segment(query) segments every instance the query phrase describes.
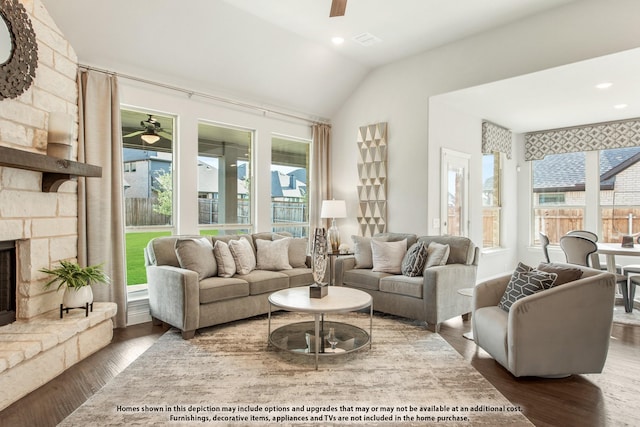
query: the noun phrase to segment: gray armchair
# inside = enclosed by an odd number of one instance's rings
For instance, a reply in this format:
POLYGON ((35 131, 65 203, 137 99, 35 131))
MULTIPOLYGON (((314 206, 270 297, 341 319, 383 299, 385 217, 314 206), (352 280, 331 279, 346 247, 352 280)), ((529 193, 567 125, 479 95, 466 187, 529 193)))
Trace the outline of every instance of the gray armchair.
POLYGON ((497 306, 508 284, 511 273, 481 283, 475 287, 473 301, 473 314, 472 319, 475 342, 486 351, 499 363, 515 376, 565 377, 572 374, 601 373, 607 356, 612 323, 616 281, 613 274, 585 267, 563 264, 568 267, 578 268, 583 271, 581 278, 520 299, 513 304, 508 312, 497 306))

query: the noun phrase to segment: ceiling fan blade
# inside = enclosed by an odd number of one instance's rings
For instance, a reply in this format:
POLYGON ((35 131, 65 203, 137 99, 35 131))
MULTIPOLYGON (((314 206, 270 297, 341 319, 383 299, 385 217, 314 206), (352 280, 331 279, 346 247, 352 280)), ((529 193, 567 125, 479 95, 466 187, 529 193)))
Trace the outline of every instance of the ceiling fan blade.
POLYGON ((139 135, 145 132, 144 130, 139 130, 141 131, 137 131, 127 134, 128 135, 123 135, 124 138, 127 138, 139 135))
POLYGON ((344 16, 345 13, 347 0, 332 0, 332 2, 330 12, 330 17, 343 16, 344 16))
POLYGON ((169 140, 172 140, 172 136, 169 132, 165 131, 158 131, 157 134, 162 137, 169 140))

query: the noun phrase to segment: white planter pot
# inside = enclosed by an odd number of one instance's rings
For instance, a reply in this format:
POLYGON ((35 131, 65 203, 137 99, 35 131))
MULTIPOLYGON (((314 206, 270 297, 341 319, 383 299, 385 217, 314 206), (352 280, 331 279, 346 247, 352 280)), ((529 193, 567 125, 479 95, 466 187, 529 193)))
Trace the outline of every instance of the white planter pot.
POLYGON ((80 288, 66 288, 63 295, 63 306, 66 308, 84 308, 88 302, 90 305, 93 301, 93 297, 92 288, 89 286, 84 286, 80 288))

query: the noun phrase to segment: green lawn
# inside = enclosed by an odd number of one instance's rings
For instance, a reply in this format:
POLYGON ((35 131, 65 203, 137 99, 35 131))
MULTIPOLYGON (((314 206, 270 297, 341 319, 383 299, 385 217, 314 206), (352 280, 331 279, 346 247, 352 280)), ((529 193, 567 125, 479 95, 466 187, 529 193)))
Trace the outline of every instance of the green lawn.
POLYGON ((127 274, 127 284, 129 285, 142 284, 147 283, 143 251, 149 241, 155 237, 171 235, 171 231, 165 231, 161 232, 141 232, 125 233, 126 252, 127 274))

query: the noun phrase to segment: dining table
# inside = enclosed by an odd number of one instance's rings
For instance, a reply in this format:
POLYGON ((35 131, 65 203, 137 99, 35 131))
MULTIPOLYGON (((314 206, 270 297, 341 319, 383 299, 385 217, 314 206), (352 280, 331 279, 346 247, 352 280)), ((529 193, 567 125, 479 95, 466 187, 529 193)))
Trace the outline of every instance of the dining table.
MULTIPOLYGON (((623 256, 640 256, 640 244, 635 244, 632 246, 624 247, 619 243, 603 243, 597 242, 597 253, 606 256, 607 271, 617 274, 615 257, 616 255, 623 256)), ((626 313, 632 312, 634 301, 630 299, 624 302, 626 313)), ((629 286, 636 286, 627 282, 627 295, 632 295, 629 286)))

